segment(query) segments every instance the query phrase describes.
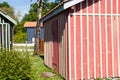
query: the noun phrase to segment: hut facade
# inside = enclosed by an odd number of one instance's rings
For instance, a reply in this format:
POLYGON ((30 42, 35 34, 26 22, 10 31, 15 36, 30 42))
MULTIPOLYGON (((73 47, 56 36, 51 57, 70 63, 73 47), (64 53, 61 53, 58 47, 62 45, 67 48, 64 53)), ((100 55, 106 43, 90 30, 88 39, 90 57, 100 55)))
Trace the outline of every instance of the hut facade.
POLYGON ((24 27, 26 28, 27 32, 27 42, 29 43, 33 43, 35 40, 35 32, 36 22, 25 22, 24 27))
POLYGON ((90 79, 103 78, 120 77, 120 0, 73 0, 71 1, 65 1, 60 4, 47 14, 40 19, 40 22, 43 22, 44 32, 44 56, 45 54, 44 60, 46 65, 53 69, 54 69, 60 74, 67 80, 77 80, 90 79))
POLYGON ((12 47, 13 37, 14 29, 14 25, 18 24, 17 23, 14 19, 10 17, 7 13, 0 9, 0 49, 3 48, 8 48, 10 50, 12 47))

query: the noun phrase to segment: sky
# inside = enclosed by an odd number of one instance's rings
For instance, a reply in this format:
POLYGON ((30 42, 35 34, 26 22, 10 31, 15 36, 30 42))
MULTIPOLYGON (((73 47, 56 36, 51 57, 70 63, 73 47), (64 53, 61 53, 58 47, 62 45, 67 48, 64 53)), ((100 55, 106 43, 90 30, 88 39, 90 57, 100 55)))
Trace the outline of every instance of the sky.
MULTIPOLYGON (((21 20, 23 16, 27 13, 28 13, 28 12, 30 8, 30 4, 31 4, 37 1, 38 0, 32 0, 32 3, 31 0, 0 0, 0 3, 5 2, 7 2, 10 6, 14 7, 14 8, 16 15, 19 11, 21 14, 20 20, 21 20)), ((50 2, 52 1, 54 0, 50 0, 50 2)))

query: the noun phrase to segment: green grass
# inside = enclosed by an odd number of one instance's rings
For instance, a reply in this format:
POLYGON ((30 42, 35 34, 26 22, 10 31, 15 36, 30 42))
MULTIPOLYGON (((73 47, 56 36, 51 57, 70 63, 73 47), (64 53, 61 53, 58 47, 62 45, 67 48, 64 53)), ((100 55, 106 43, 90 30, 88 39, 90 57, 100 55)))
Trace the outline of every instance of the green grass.
POLYGON ((43 56, 42 54, 42 57, 36 56, 32 57, 34 56, 31 56, 32 66, 32 68, 33 80, 63 80, 62 77, 53 70, 45 66, 42 58, 43 56), (41 73, 43 72, 51 72, 55 74, 55 77, 53 78, 49 78, 41 77, 41 73))

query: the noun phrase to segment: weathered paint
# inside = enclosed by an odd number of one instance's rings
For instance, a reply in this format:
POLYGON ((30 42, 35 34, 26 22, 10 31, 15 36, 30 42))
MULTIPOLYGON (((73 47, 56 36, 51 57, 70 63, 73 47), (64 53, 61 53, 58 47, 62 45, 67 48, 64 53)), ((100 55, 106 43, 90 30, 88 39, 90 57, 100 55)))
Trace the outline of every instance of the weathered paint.
POLYGON ((59 16, 51 19, 51 20, 44 23, 44 47, 45 63, 46 65, 54 69, 58 72, 64 77, 66 76, 65 69, 66 71, 66 49, 67 51, 66 46, 66 39, 65 24, 66 21, 65 14, 59 14, 59 16))
POLYGON ((59 71, 55 70, 58 72, 67 80, 77 80, 102 78, 115 77, 120 77, 120 49, 119 51, 120 45, 120 0, 86 0, 74 6, 73 6, 67 10, 62 12, 59 14, 44 22, 45 34, 45 51, 45 64, 50 67, 53 68, 53 59, 59 59, 55 61, 59 61, 60 62, 55 62, 59 64, 59 68, 58 66, 59 71), (53 26, 56 27, 55 23, 52 27, 51 25, 56 22, 53 21, 58 21, 58 31, 58 43, 57 47, 54 47, 54 38, 56 36, 51 33, 55 32, 52 29, 53 26), (58 47, 59 47, 58 52, 56 58, 54 55, 54 50, 58 47), (69 14, 66 13, 68 12, 69 14))
POLYGON ((120 43, 119 36, 120 35, 119 28, 119 18, 120 14, 118 8, 120 4, 120 1, 118 0, 87 0, 77 5, 76 6, 74 13, 70 13, 69 15, 70 17, 68 21, 69 25, 68 28, 69 36, 69 56, 71 61, 69 61, 70 67, 69 71, 71 71, 71 74, 69 74, 70 78, 70 80, 87 79, 95 78, 112 77, 119 77, 119 64, 120 66, 119 59, 119 41, 120 43), (83 57, 81 60, 81 56, 83 57), (82 5, 81 7, 79 6, 82 5), (78 45, 83 45, 81 46, 78 45), (79 73, 76 72, 78 71, 79 73))
POLYGON ((8 48, 6 49, 10 50, 11 46, 10 47, 11 43, 10 35, 12 38, 11 33, 13 31, 10 31, 10 25, 7 23, 0 23, 0 49, 3 48, 8 48))

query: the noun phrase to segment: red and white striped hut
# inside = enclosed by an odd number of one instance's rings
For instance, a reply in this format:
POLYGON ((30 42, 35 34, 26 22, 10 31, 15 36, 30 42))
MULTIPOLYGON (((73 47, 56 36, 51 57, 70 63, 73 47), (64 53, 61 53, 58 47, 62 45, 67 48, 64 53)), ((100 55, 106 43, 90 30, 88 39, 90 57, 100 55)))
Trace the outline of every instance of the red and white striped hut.
POLYGON ((45 55, 44 60, 46 65, 51 68, 54 69, 60 74, 67 80, 77 80, 103 78, 120 77, 120 0, 72 0, 68 1, 65 1, 60 4, 47 14, 40 19, 41 22, 43 22, 44 30, 44 53, 45 55))

